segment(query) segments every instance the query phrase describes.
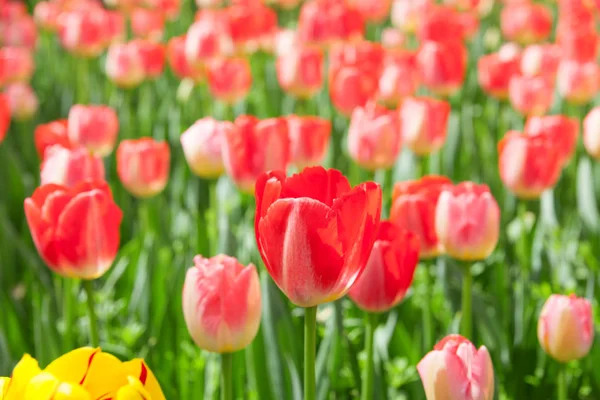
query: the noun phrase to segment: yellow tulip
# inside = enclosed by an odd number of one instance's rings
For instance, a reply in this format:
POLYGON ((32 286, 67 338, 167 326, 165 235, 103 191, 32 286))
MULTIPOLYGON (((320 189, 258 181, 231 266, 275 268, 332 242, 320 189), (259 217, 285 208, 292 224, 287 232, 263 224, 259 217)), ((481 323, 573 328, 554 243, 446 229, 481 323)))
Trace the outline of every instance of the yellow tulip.
POLYGON ((123 386, 117 393, 116 400, 149 400, 153 399, 153 398, 144 387, 144 386, 139 380, 135 378, 130 376, 128 377, 129 383, 127 386, 123 386))
POLYGON ((142 359, 135 359, 128 362, 124 362, 123 365, 126 375, 134 377, 142 383, 144 387, 150 395, 152 400, 166 400, 159 383, 150 369, 142 359))
POLYGON ((29 355, 25 354, 13 370, 9 385, 5 383, 3 384, 2 396, 0 399, 5 400, 23 400, 26 387, 33 377, 39 374, 41 370, 37 361, 29 355))
POLYGON ((3 400, 5 397, 11 379, 7 377, 0 377, 0 400, 3 400))
POLYGON ((53 375, 47 372, 42 372, 33 378, 26 387, 24 400, 44 400, 48 399, 57 400, 92 400, 92 398, 88 392, 82 387, 80 385, 66 382, 61 382, 53 375))

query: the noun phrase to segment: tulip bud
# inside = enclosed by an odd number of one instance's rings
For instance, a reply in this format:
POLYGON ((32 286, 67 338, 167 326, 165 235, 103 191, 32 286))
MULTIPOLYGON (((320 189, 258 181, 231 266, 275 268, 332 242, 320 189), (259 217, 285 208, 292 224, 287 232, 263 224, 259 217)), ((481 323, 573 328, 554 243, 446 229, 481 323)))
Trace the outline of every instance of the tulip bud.
POLYGON ((34 66, 33 56, 31 50, 23 47, 4 47, 0 49, 0 87, 6 84, 17 82, 26 82, 30 80, 33 74, 34 66))
MULTIPOLYGON (((7 16, 9 17, 0 23, 0 44, 9 47, 23 47, 32 50, 34 50, 37 40, 37 30, 33 18, 25 13, 26 14, 15 16, 7 16)), ((11 2, 8 3, 20 4, 17 2, 11 2)))
POLYGON ((159 10, 153 9, 148 9, 139 7, 134 9, 131 15, 131 27, 134 37, 142 38, 154 41, 160 41, 163 35, 165 22, 163 13, 159 10))
POLYGON ((351 299, 362 309, 369 312, 385 312, 398 304, 404 297, 412 282, 415 270, 419 260, 419 239, 414 233, 401 229, 387 221, 382 221, 379 227, 378 233, 364 271, 352 286, 348 294, 351 299))
POLYGON ((552 30, 552 15, 549 9, 545 5, 538 3, 530 3, 526 2, 507 6, 502 10, 501 17, 501 27, 503 35, 507 40, 514 41, 523 44, 529 44, 543 41, 548 38, 552 30))
POLYGON ((504 47, 499 52, 480 57, 477 64, 478 70, 478 77, 480 85, 487 93, 500 99, 504 99, 508 98, 509 85, 511 78, 519 73, 520 67, 520 49, 516 46, 504 47))
POLYGON ((365 268, 378 229, 381 209, 381 188, 375 182, 367 182, 352 188, 346 178, 338 170, 327 170, 321 167, 305 168, 301 173, 287 178, 282 170, 262 174, 256 184, 256 206, 255 229, 258 248, 267 270, 277 285, 294 304, 301 307, 311 307, 338 299, 344 296, 365 268))
POLYGON ((549 110, 552 104, 554 88, 552 80, 545 76, 535 76, 531 77, 520 75, 514 75, 509 84, 509 98, 512 106, 519 112, 526 115, 543 115, 549 110))
POLYGON ((145 77, 143 61, 139 53, 135 47, 128 43, 120 44, 114 44, 109 47, 106 59, 106 74, 110 80, 120 87, 129 88, 137 86, 142 83, 145 77))
POLYGON ((16 120, 26 120, 32 118, 37 111, 39 104, 38 99, 34 91, 28 84, 20 83, 14 83, 6 86, 4 93, 8 100, 12 118, 16 120))
POLYGON ((356 163, 369 170, 384 169, 388 169, 393 166, 399 153, 401 145, 401 139, 400 126, 398 114, 395 110, 390 110, 373 102, 369 102, 365 107, 357 107, 353 111, 348 132, 348 150, 351 157, 356 163))
POLYGON ((122 212, 114 202, 108 183, 95 181, 81 183, 72 188, 51 184, 41 186, 34 191, 32 197, 26 199, 24 206, 27 220, 35 246, 47 265, 55 272, 66 277, 86 279, 95 279, 103 275, 110 267, 116 256, 119 246, 119 229, 122 218, 122 212))
POLYGON ((300 40, 304 43, 317 45, 323 47, 328 47, 335 43, 342 43, 357 40, 363 37, 365 23, 362 15, 357 9, 348 5, 344 2, 340 2, 335 0, 312 0, 304 3, 301 9, 298 22, 298 33, 300 40))
POLYGON ((163 44, 149 41, 149 40, 138 39, 130 42, 129 45, 135 47, 140 56, 144 70, 144 74, 146 78, 155 79, 159 77, 163 73, 166 54, 166 50, 163 44))
POLYGON ((238 58, 226 58, 213 60, 207 63, 207 75, 210 91, 212 96, 228 104, 233 104, 245 98, 250 90, 252 83, 252 76, 249 62, 247 58, 240 57, 238 58))
POLYGON ((167 142, 158 142, 150 138, 142 138, 135 140, 125 140, 121 141, 118 147, 116 156, 117 160, 117 170, 119 178, 124 187, 131 193, 136 196, 142 198, 146 198, 154 196, 162 191, 165 187, 168 181, 170 164, 170 151, 167 142))
POLYGON ((459 335, 449 335, 441 341, 416 365, 425 390, 427 400, 492 400, 494 395, 494 372, 490 355, 486 347, 482 346, 478 349, 467 339, 459 335))
POLYGON ((190 27, 187 33, 185 41, 185 53, 188 63, 192 66, 196 67, 204 63, 209 60, 220 56, 224 57, 232 55, 234 51, 234 47, 233 40, 224 20, 222 16, 215 11, 206 11, 202 11, 201 18, 197 19, 190 27))
POLYGON ((10 105, 7 97, 0 92, 0 143, 5 139, 10 123, 11 118, 10 105))
POLYGON ((223 173, 225 168, 223 163, 222 150, 222 144, 226 132, 230 131, 233 135, 236 129, 232 122, 224 121, 217 121, 210 117, 206 117, 197 121, 180 136, 181 143, 187 163, 194 174, 206 179, 217 178, 223 173))
POLYGON ((600 159, 600 107, 595 107, 588 113, 583 122, 583 143, 585 148, 589 155, 596 159, 600 159))
POLYGON ((542 75, 553 77, 556 75, 561 57, 561 50, 558 46, 551 44, 537 44, 526 47, 522 53, 520 66, 521 72, 524 76, 531 77, 542 75))
POLYGON ((94 7, 88 10, 79 10, 66 12, 59 15, 58 24, 58 34, 62 45, 66 50, 85 57, 95 57, 99 55, 103 52, 110 40, 109 22, 109 18, 106 11, 100 7, 94 7))
POLYGON ((450 112, 450 105, 446 101, 423 97, 409 97, 402 102, 399 109, 402 138, 407 146, 417 155, 422 155, 429 154, 438 150, 444 145, 446 139, 448 120, 450 112))
POLYGON ((53 1, 41 1, 35 5, 33 13, 34 19, 36 23, 40 28, 48 31, 53 32, 57 29, 58 25, 57 24, 58 17, 61 12, 60 5, 53 1))
POLYGON ((415 53, 404 51, 388 51, 385 58, 383 70, 379 80, 377 97, 378 101, 390 106, 395 107, 400 103, 403 98, 413 95, 416 91, 420 82, 420 77, 416 62, 416 57, 415 53))
POLYGON ((441 193, 437 204, 435 222, 437 236, 446 253, 453 258, 466 261, 475 261, 487 258, 496 247, 499 237, 500 211, 495 199, 486 185, 478 185, 471 182, 464 182, 454 186, 449 186, 444 188, 441 193))
POLYGON ((319 165, 325 157, 329 144, 331 133, 331 122, 326 119, 318 117, 289 115, 287 118, 288 129, 291 146, 290 151, 291 162, 300 170, 306 167, 319 165))
POLYGON ((202 349, 213 352, 224 353, 234 352, 245 348, 254 340, 259 328, 261 313, 261 299, 259 278, 254 265, 250 264, 245 267, 232 257, 221 255, 207 259, 199 255, 194 258, 194 266, 188 270, 183 289, 183 310, 187 328, 195 343, 202 349))
POLYGON ((448 177, 429 175, 413 181, 397 182, 393 188, 392 203, 390 214, 390 221, 399 227, 414 233, 418 236, 420 243, 420 258, 427 259, 436 257, 442 253, 443 249, 438 239, 435 229, 435 218, 437 202, 443 187, 452 183, 448 177))
POLYGON ((554 115, 552 116, 536 116, 528 118, 524 129, 524 133, 529 136, 542 136, 547 138, 549 142, 555 144, 560 154, 560 161, 563 166, 571 159, 575 151, 579 133, 579 120, 560 115, 554 115))
POLYGON ((102 159, 93 155, 86 149, 82 147, 78 147, 74 149, 66 148, 59 145, 52 145, 45 150, 43 161, 41 167, 41 185, 52 183, 68 187, 72 187, 81 182, 89 180, 103 181, 105 178, 105 171, 102 159))
POLYGON ((559 94, 568 101, 578 104, 588 103, 596 94, 600 86, 600 68, 595 61, 593 62, 580 63, 576 61, 564 60, 560 62, 557 74, 557 86, 559 94))
POLYGON ((185 53, 185 46, 186 36, 179 36, 177 37, 172 37, 169 41, 167 47, 167 58, 170 67, 174 74, 180 79, 189 78, 196 82, 201 81, 204 76, 203 70, 200 68, 193 68, 188 62, 185 53))
POLYGON ((106 156, 111 153, 115 145, 119 128, 119 123, 116 112, 111 107, 100 105, 94 105, 86 106, 77 104, 71 107, 68 117, 68 135, 71 142, 82 145, 92 152, 102 157, 106 156))
POLYGON ((323 67, 324 61, 323 52, 318 48, 302 46, 290 50, 281 55, 277 59, 276 68, 278 81, 283 90, 292 94, 298 97, 308 98, 314 96, 321 88, 323 84, 323 67))
POLYGON ((567 362, 585 357, 589 352, 593 342, 594 336, 593 319, 591 303, 586 298, 579 298, 574 295, 567 296, 554 294, 549 297, 542 309, 538 322, 538 340, 543 350, 557 361, 567 362))
POLYGON ((466 71, 467 61, 467 51, 464 45, 457 40, 442 42, 426 41, 419 50, 417 56, 417 63, 423 84, 435 93, 445 97, 453 94, 459 90, 463 83, 466 71))

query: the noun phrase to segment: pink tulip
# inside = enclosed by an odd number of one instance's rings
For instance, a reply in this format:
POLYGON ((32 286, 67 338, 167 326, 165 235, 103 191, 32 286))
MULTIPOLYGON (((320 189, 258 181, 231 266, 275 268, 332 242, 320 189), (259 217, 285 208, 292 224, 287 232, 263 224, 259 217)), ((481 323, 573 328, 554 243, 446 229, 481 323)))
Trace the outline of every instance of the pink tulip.
POLYGON ((596 94, 600 86, 600 68, 596 62, 592 62, 580 63, 576 61, 564 60, 559 65, 557 76, 557 86, 559 94, 568 101, 579 104, 589 102, 596 94))
POLYGON ((164 15, 160 10, 141 8, 135 8, 131 15, 131 25, 132 31, 135 37, 147 39, 154 41, 160 41, 163 36, 165 21, 164 15))
POLYGON ((8 83, 21 82, 26 82, 30 80, 34 71, 34 63, 32 51, 23 47, 4 47, 0 49, 0 87, 8 83))
POLYGON ((412 52, 395 50, 393 51, 388 51, 385 58, 384 65, 379 81, 379 86, 377 96, 378 101, 393 107, 397 106, 403 98, 414 94, 418 88, 420 81, 420 75, 416 63, 416 55, 412 52))
POLYGON ((465 77, 467 65, 467 50, 463 43, 457 40, 443 42, 431 41, 425 41, 417 53, 417 63, 422 81, 424 85, 435 93, 442 96, 448 96, 453 94, 461 88, 465 77))
POLYGON ((137 86, 142 83, 145 77, 145 72, 142 58, 137 48, 129 43, 120 44, 114 44, 109 47, 106 59, 106 73, 109 79, 120 87, 129 88, 137 86))
POLYGON ((423 21, 425 15, 431 10, 435 3, 431 0, 394 0, 391 11, 391 21, 394 26, 407 33, 415 33, 423 21))
POLYGON ((405 143, 415 154, 420 155, 429 154, 438 150, 444 145, 446 139, 448 120, 450 112, 450 106, 448 102, 431 98, 421 97, 409 97, 404 100, 400 106, 399 110, 402 136, 405 143))
POLYGON ((448 186, 442 190, 437 204, 435 221, 436 231, 439 240, 448 255, 456 259, 468 261, 473 261, 485 259, 493 252, 499 239, 500 223, 500 210, 496 201, 486 185, 478 185, 471 182, 464 182, 454 186, 448 186))
POLYGON ((524 133, 529 136, 544 136, 553 144, 557 147, 560 153, 560 160, 563 166, 569 161, 575 152, 579 134, 579 121, 575 118, 571 118, 561 115, 550 115, 548 116, 534 116, 527 119, 524 129, 524 133))
POLYGON ((248 94, 251 88, 252 82, 252 78, 250 64, 248 59, 244 57, 236 57, 234 58, 225 58, 213 60, 207 63, 207 75, 210 91, 213 97, 228 104, 233 104, 244 99, 248 94))
POLYGON ((71 109, 68 116, 68 135, 71 142, 80 144, 95 154, 103 157, 111 153, 115 145, 119 128, 119 123, 116 112, 111 107, 100 105, 90 105, 88 106, 76 104, 71 109))
POLYGON ((554 294, 549 297, 542 309, 538 323, 538 339, 543 350, 555 359, 561 362, 567 362, 585 357, 589 352, 593 342, 594 334, 592 308, 591 304, 587 299, 579 298, 574 295, 567 296, 554 294))
POLYGON ((521 72, 524 76, 531 77, 543 75, 554 77, 556 74, 561 57, 561 49, 557 45, 551 44, 534 44, 525 48, 521 55, 521 61, 520 66, 521 72))
POLYGON ((28 84, 22 83, 14 83, 9 85, 5 88, 4 93, 8 100, 12 118, 16 120, 26 120, 32 118, 35 113, 37 112, 39 104, 38 99, 32 88, 28 84))
POLYGON ((41 1, 35 5, 33 16, 36 23, 39 27, 45 30, 54 32, 57 28, 57 23, 58 17, 61 12, 60 6, 57 2, 51 1, 41 1))
POLYGON ((525 115, 543 115, 549 110, 552 104, 554 87, 552 80, 545 76, 538 76, 530 77, 522 75, 514 75, 509 84, 509 98, 512 105, 517 111, 525 115))
POLYGON ((600 159, 600 107, 595 107, 588 113, 583 122, 583 143, 586 150, 592 157, 596 159, 600 159))
POLYGON ((217 121, 210 117, 206 117, 197 121, 181 135, 180 139, 186 161, 194 174, 207 179, 219 177, 225 170, 221 149, 224 136, 226 131, 234 131, 235 127, 231 122, 225 121, 217 121))
POLYGON ((277 78, 282 89, 298 97, 311 97, 317 93, 321 88, 323 84, 324 56, 321 49, 314 47, 300 46, 285 52, 277 58, 277 78))
POLYGON ((94 7, 88 10, 84 9, 66 12, 59 15, 58 22, 58 34, 62 45, 66 50, 85 57, 95 57, 101 54, 111 40, 109 17, 106 11, 100 7, 94 7))
POLYGON ((194 341, 200 348, 208 351, 220 353, 228 353, 243 349, 253 341, 258 331, 261 314, 261 299, 259 278, 255 266, 251 264, 245 267, 232 257, 220 255, 207 259, 199 255, 194 258, 194 266, 188 270, 183 289, 183 307, 184 317, 188 330, 194 341))
POLYGON ((492 400, 494 395, 494 372, 490 355, 486 347, 482 346, 478 349, 467 339, 459 335, 449 335, 441 341, 416 365, 425 390, 427 400, 492 400))
POLYGON ((127 190, 134 195, 141 198, 148 198, 156 195, 163 191, 168 182, 170 165, 170 149, 166 142, 158 142, 148 137, 135 140, 124 140, 120 142, 116 155, 117 163, 117 171, 120 181, 127 190))
MULTIPOLYGON (((0 45, 15 47, 24 47, 32 50, 35 48, 37 40, 37 31, 35 23, 32 17, 26 14, 21 15, 9 16, 4 20, 0 20, 0 45)), ((10 2, 13 3, 19 3, 15 2, 10 2)))
POLYGON ((291 161, 300 171, 306 167, 320 165, 326 154, 329 144, 331 133, 331 121, 319 117, 291 115, 287 117, 288 131, 290 139, 290 151, 291 161))
POLYGON ((206 62, 219 56, 228 56, 233 54, 234 50, 234 43, 228 28, 222 16, 215 11, 206 10, 201 12, 200 16, 190 27, 187 33, 185 41, 185 53, 187 61, 191 66, 197 66, 206 62))
POLYGON ((46 149, 41 167, 41 185, 52 183, 68 187, 73 187, 77 184, 88 180, 95 181, 103 181, 105 178, 105 171, 102 159, 93 155, 86 149, 82 147, 71 149, 58 145, 54 145, 46 149))

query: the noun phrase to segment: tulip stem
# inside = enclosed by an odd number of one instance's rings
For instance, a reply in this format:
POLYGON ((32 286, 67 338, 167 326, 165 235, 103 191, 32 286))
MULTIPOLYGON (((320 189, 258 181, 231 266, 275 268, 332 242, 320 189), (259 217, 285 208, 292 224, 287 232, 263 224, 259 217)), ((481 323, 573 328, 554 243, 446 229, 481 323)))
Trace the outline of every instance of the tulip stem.
POLYGON ((430 351, 433 344, 433 322, 431 306, 431 288, 430 265, 427 263, 423 263, 422 267, 424 270, 424 275, 423 284, 424 294, 422 311, 423 313, 423 335, 424 349, 426 352, 430 351))
POLYGON ((233 400, 232 372, 233 368, 233 353, 221 353, 221 367, 222 371, 221 390, 221 400, 233 400))
POLYGON ((567 380, 567 372, 566 365, 561 364, 559 369, 557 385, 558 393, 558 400, 566 400, 568 399, 567 380))
POLYGON ((461 320, 462 324, 462 335, 468 339, 472 339, 471 334, 472 336, 472 277, 470 265, 464 266, 463 275, 462 300, 462 316, 461 320))
POLYGON ((314 400, 316 391, 315 377, 315 364, 316 342, 316 320, 317 306, 305 308, 305 327, 304 350, 304 400, 314 400))
POLYGON ((369 400, 373 399, 374 373, 374 334, 377 324, 377 314, 373 313, 367 313, 367 322, 365 336, 365 349, 367 358, 365 367, 363 371, 362 386, 361 400, 369 400))
POLYGON ((99 347, 99 338, 97 326, 97 319, 95 309, 93 284, 91 280, 83 280, 83 286, 87 296, 87 302, 89 322, 90 334, 90 343, 92 347, 99 347))
POLYGON ((73 348, 74 316, 73 299, 73 290, 75 283, 72 279, 68 278, 64 278, 63 295, 63 308, 64 330, 64 345, 66 349, 66 352, 71 351, 73 348))

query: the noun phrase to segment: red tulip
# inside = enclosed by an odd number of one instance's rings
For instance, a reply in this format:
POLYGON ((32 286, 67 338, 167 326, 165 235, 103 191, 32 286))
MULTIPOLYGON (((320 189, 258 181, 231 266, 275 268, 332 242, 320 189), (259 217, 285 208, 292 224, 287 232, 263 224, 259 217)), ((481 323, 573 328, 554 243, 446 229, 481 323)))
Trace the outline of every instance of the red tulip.
POLYGON ((12 118, 16 120, 26 120, 32 118, 35 113, 37 112, 39 104, 38 99, 34 91, 28 84, 22 83, 14 83, 6 86, 4 93, 8 100, 12 118))
POLYGON ((426 11, 422 15, 418 26, 417 35, 420 40, 424 42, 426 41, 443 42, 450 40, 463 40, 467 38, 469 32, 464 23, 465 21, 460 13, 448 6, 435 5, 428 7, 426 11))
POLYGON ((392 0, 382 0, 374 2, 370 0, 350 0, 348 3, 353 5, 362 15, 365 20, 370 22, 381 23, 389 16, 391 8, 392 0))
POLYGON ((34 19, 37 25, 41 28, 48 31, 53 32, 58 28, 57 21, 58 17, 62 10, 57 2, 51 1, 40 1, 35 5, 33 13, 34 19))
POLYGON ((226 171, 230 177, 242 191, 253 193, 255 184, 259 176, 265 172, 273 170, 286 170, 290 159, 290 145, 287 124, 284 118, 273 118, 260 120, 252 116, 239 116, 235 121, 236 130, 225 130, 222 144, 223 158, 226 171))
POLYGON ((214 60, 207 64, 207 75, 210 91, 212 96, 228 104, 236 103, 246 97, 251 88, 252 82, 252 76, 249 62, 247 58, 238 57, 236 58, 226 58, 214 60))
POLYGON ((514 41, 524 44, 528 44, 543 41, 548 38, 552 30, 552 15, 549 9, 545 5, 538 3, 522 3, 507 6, 502 10, 501 17, 501 27, 503 35, 507 40, 514 41))
POLYGON ((395 107, 400 103, 402 99, 415 93, 420 82, 420 77, 418 69, 416 65, 416 57, 414 52, 395 50, 397 51, 388 51, 385 58, 384 65, 379 81, 377 99, 384 104, 395 107))
POLYGON ((234 54, 234 46, 230 31, 226 21, 223 16, 216 11, 202 10, 194 23, 190 27, 187 33, 185 41, 185 53, 187 61, 191 66, 197 67, 208 61, 217 57, 225 57, 234 54))
POLYGON ((300 46, 291 49, 278 56, 276 65, 277 77, 279 83, 283 90, 298 97, 308 98, 313 96, 320 90, 323 85, 323 80, 324 58, 322 50, 314 47, 300 46))
POLYGON ((356 107, 352 114, 350 125, 348 131, 348 150, 351 157, 356 163, 369 170, 384 169, 388 169, 393 166, 399 153, 401 146, 401 141, 400 124, 398 114, 395 110, 390 110, 373 102, 371 102, 363 107, 356 107))
POLYGON ((550 77, 554 77, 556 74, 560 60, 562 55, 561 48, 553 44, 536 44, 525 47, 521 57, 521 73, 525 76, 530 77, 542 75, 550 77))
POLYGON ((34 63, 32 51, 23 47, 4 47, 0 49, 0 87, 6 84, 17 82, 26 82, 30 80, 34 71, 34 63))
POLYGON ((0 93, 0 143, 5 139, 8 129, 10 125, 11 115, 9 102, 6 96, 0 93))
POLYGON ((159 77, 163 73, 166 55, 166 50, 163 44, 141 39, 137 39, 130 42, 130 46, 135 47, 141 58, 144 70, 144 74, 146 78, 154 79, 159 77))
POLYGON ((110 80, 120 87, 129 88, 137 86, 142 83, 145 77, 145 70, 141 56, 137 48, 129 43, 114 44, 109 47, 106 59, 106 74, 110 80))
POLYGON ((124 140, 120 142, 116 154, 118 175, 121 182, 126 189, 135 196, 142 198, 148 198, 154 196, 163 191, 168 181, 170 165, 170 149, 166 142, 158 142, 151 138, 143 138, 135 140, 124 140))
POLYGON ((93 8, 89 10, 81 10, 65 12, 59 15, 58 24, 58 34, 62 45, 66 50, 85 57, 96 57, 102 53, 111 39, 110 30, 109 18, 106 11, 101 8, 93 8))
POLYGON ((32 17, 26 14, 22 15, 16 16, 10 16, 6 19, 0 21, 0 45, 11 47, 24 47, 32 50, 35 48, 37 40, 37 31, 35 23, 32 17))
POLYGON ((119 246, 119 229, 122 218, 122 213, 118 206, 114 203, 110 189, 105 182, 85 182, 71 188, 53 184, 44 185, 36 189, 32 196, 26 199, 24 205, 27 220, 35 246, 46 263, 54 272, 67 277, 86 279, 94 279, 103 275, 110 267, 116 256, 119 246))
POLYGON ((12 20, 17 18, 22 17, 27 15, 27 4, 19 1, 7 0, 3 0, 0 4, 0 20, 12 20))
POLYGON ((54 145, 59 145, 65 148, 72 148, 73 146, 69 140, 67 130, 67 126, 68 120, 64 119, 53 121, 45 124, 41 124, 37 126, 34 132, 34 141, 37 152, 40 159, 44 159, 46 149, 54 145))
POLYGON ((363 37, 364 31, 364 19, 360 12, 355 8, 349 6, 343 2, 332 0, 312 0, 304 3, 301 10, 298 23, 298 34, 302 42, 327 47, 335 43, 357 40, 363 37))
POLYGON ((131 27, 133 35, 136 37, 147 39, 154 41, 159 41, 162 39, 165 27, 165 19, 161 10, 141 8, 138 7, 134 9, 131 15, 131 27))
POLYGON ((258 248, 267 270, 277 285, 294 304, 303 307, 311 307, 343 297, 364 269, 376 237, 381 211, 381 189, 376 183, 368 182, 351 188, 347 179, 338 170, 327 170, 321 167, 305 168, 301 173, 288 178, 280 170, 263 174, 256 183, 256 206, 255 229, 258 248))
POLYGON ((598 56, 599 41, 600 39, 596 31, 594 26, 589 29, 580 29, 568 27, 565 29, 560 29, 560 24, 558 25, 556 42, 558 47, 560 47, 563 57, 570 60, 573 60, 584 63, 589 62, 595 62, 598 56))
POLYGON ((595 107, 588 113, 583 122, 583 143, 586 150, 593 158, 600 159, 600 107, 595 107))
POLYGON ((108 44, 119 43, 126 41, 126 25, 125 16, 117 11, 112 11, 110 10, 106 11, 107 19, 108 44))
POLYGON ((405 143, 415 154, 422 155, 429 154, 438 150, 444 145, 446 139, 448 122, 450 111, 450 106, 448 102, 431 98, 423 97, 409 97, 402 102, 399 109, 402 137, 405 143))
POLYGON ((363 310, 370 312, 385 312, 392 308, 402 301, 412 282, 415 270, 419 260, 419 238, 413 233, 399 228, 388 221, 382 221, 380 225, 373 247, 363 272, 352 286, 348 294, 351 299, 363 310))
POLYGON ((189 78, 196 82, 201 81, 204 76, 203 70, 198 68, 193 68, 188 62, 185 53, 185 48, 186 36, 178 36, 170 39, 167 46, 167 52, 166 54, 169 65, 174 74, 180 79, 189 78))
POLYGON ((561 164, 566 164, 574 154, 576 148, 579 132, 579 123, 577 119, 555 114, 554 116, 536 116, 528 118, 524 129, 524 133, 529 136, 541 136, 546 137, 548 141, 556 146, 560 154, 561 164))
POLYGON ((509 98, 512 105, 518 112, 527 115, 543 115, 550 109, 553 99, 553 83, 547 76, 535 76, 531 77, 520 75, 514 75, 509 84, 509 98))
POLYGON ((331 133, 331 122, 324 118, 308 116, 299 116, 291 115, 287 117, 288 131, 291 145, 290 150, 291 162, 300 170, 306 167, 319 165, 325 157, 329 144, 331 133))
POLYGON ((224 140, 225 132, 230 131, 233 137, 237 132, 235 127, 230 121, 217 121, 210 117, 206 117, 197 121, 181 135, 180 139, 186 160, 193 173, 201 177, 209 179, 218 177, 223 173, 225 168, 223 163, 222 148, 222 143, 224 140))
POLYGON ((119 128, 119 122, 115 111, 111 107, 100 105, 92 105, 88 106, 75 104, 71 109, 68 116, 68 135, 71 142, 82 145, 92 152, 102 157, 111 153, 115 145, 119 128))
POLYGON ((498 144, 499 164, 500 177, 507 188, 520 198, 529 199, 539 198, 542 193, 556 184, 562 169, 562 155, 557 143, 551 142, 547 137, 539 136, 530 136, 514 131, 509 131, 498 144))
POLYGON ((85 181, 103 181, 105 178, 105 171, 102 159, 93 155, 83 147, 79 147, 72 149, 63 147, 60 145, 52 145, 45 150, 43 161, 41 167, 41 184, 56 184, 68 187, 73 187, 78 184, 85 181))
POLYGON ((597 92, 600 86, 600 68, 596 62, 597 61, 582 63, 570 60, 564 60, 560 62, 557 74, 557 86, 559 94, 568 101, 579 104, 586 103, 593 99, 597 92))
POLYGON ((500 99, 508 99, 509 85, 511 78, 519 73, 520 69, 520 49, 516 46, 510 46, 504 45, 499 52, 484 56, 478 59, 478 77, 480 85, 485 91, 491 95, 500 99))
POLYGON ((394 0, 392 5, 391 16, 392 24, 401 30, 406 33, 413 33, 417 31, 425 16, 436 4, 431 0, 394 0))
POLYGON ((390 221, 399 227, 415 233, 418 237, 420 242, 420 256, 424 259, 434 258, 441 254, 443 250, 435 230, 435 218, 437 202, 440 194, 443 187, 452 183, 449 178, 441 176, 429 175, 413 181, 397 182, 394 187, 392 197, 392 204, 390 214, 390 221))
POLYGON ((462 85, 465 77, 467 60, 467 51, 464 45, 458 41, 450 41, 442 42, 426 41, 419 50, 417 56, 417 63, 423 84, 435 93, 444 96, 448 96, 458 91, 462 85))
POLYGON ((278 29, 277 22, 277 15, 275 11, 260 2, 253 2, 250 4, 235 4, 224 9, 225 15, 231 36, 235 45, 240 52, 252 53, 261 48, 267 49, 272 48, 275 35, 278 29))

